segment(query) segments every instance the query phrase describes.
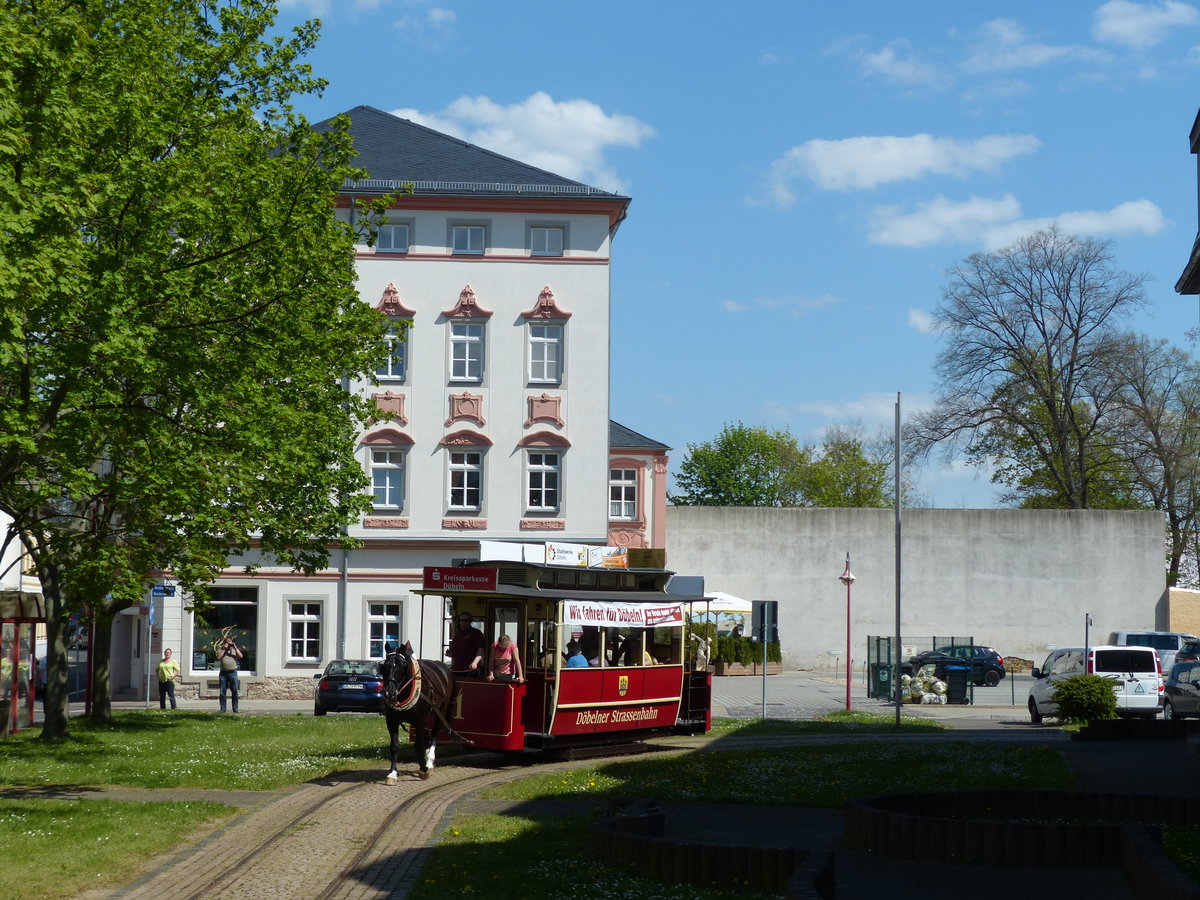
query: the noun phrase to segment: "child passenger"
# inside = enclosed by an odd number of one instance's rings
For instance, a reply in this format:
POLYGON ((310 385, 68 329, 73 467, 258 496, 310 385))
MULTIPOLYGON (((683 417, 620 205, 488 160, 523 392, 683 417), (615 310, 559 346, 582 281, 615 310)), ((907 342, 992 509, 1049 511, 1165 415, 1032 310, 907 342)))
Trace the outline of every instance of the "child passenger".
POLYGON ((496 642, 491 646, 489 668, 487 680, 515 681, 522 684, 525 680, 517 646, 507 634, 502 634, 496 642))

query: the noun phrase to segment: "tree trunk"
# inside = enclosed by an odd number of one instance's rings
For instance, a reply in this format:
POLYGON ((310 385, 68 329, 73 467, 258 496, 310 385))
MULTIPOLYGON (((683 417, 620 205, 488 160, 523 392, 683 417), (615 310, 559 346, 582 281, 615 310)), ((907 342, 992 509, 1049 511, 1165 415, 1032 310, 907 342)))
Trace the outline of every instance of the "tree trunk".
POLYGON ((92 702, 90 718, 94 723, 112 723, 112 704, 110 666, 113 615, 109 612, 97 610, 90 650, 92 685, 92 702))
POLYGON ((43 741, 57 741, 67 737, 69 732, 68 686, 67 658, 64 637, 66 613, 57 566, 42 563, 39 559, 38 572, 46 607, 47 627, 47 676, 45 714, 43 728, 40 736, 43 741))

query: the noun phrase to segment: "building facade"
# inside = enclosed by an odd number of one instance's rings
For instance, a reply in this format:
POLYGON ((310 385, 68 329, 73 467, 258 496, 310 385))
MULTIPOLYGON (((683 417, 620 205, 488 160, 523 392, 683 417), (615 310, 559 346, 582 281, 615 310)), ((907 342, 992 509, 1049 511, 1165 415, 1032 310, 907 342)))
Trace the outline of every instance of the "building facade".
POLYGON ((631 200, 515 161, 367 106, 347 113, 365 180, 344 186, 334 214, 357 230, 357 200, 395 194, 389 213, 373 244, 359 243, 356 264, 360 297, 392 322, 391 353, 380 362, 375 379, 350 386, 373 396, 382 416, 359 437, 357 451, 374 499, 372 511, 348 530, 363 546, 350 552, 333 551, 328 569, 309 577, 264 565, 253 578, 243 573, 244 560, 234 559, 198 609, 187 596, 161 596, 152 623, 148 604, 122 618, 129 633, 114 635, 114 654, 125 650, 132 664, 113 687, 136 692, 163 648, 171 647, 182 663, 184 692, 209 696, 217 685, 213 641, 230 632, 249 650, 242 666, 251 695, 309 696, 313 678, 331 659, 382 657, 384 644, 410 640, 423 656, 441 659, 444 628, 442 605, 410 593, 421 584, 422 568, 479 558, 481 540, 659 547, 665 542, 666 446, 609 421, 610 273, 612 243, 631 200))
MULTIPOLYGON (((1197 237, 1193 245, 1189 259, 1175 287, 1178 293, 1189 295, 1200 294, 1200 228, 1198 228, 1197 237)), ((1191 153, 1197 157, 1198 217, 1200 217, 1200 115, 1199 113, 1193 123, 1190 133, 1190 143, 1191 153)))

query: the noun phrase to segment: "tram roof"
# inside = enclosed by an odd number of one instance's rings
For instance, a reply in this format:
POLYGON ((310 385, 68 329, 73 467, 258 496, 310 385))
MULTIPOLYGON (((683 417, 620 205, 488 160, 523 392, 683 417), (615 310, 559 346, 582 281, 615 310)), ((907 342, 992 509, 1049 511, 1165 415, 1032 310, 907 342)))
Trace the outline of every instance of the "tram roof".
POLYGON ((563 572, 585 572, 628 573, 637 576, 661 578, 664 586, 673 572, 665 569, 635 568, 591 568, 511 560, 475 560, 464 567, 474 569, 497 569, 501 575, 494 590, 475 587, 453 589, 445 586, 415 589, 411 592, 420 595, 447 596, 475 595, 502 596, 544 600, 567 599, 643 603, 698 603, 716 599, 706 595, 668 593, 664 590, 624 589, 606 589, 558 584, 543 586, 515 583, 504 578, 503 570, 524 570, 527 578, 534 573, 563 572))

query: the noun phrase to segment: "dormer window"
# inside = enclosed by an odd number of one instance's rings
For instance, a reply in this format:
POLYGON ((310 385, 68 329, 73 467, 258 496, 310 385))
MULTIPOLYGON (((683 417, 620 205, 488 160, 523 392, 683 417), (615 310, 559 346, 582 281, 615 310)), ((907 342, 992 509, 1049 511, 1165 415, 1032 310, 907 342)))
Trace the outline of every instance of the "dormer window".
POLYGON ((377 252, 407 253, 409 249, 409 226, 405 224, 388 224, 380 227, 377 235, 376 248, 377 252))
POLYGON ((481 255, 485 252, 486 230, 483 225, 456 225, 451 227, 451 248, 453 254, 466 254, 481 255))

